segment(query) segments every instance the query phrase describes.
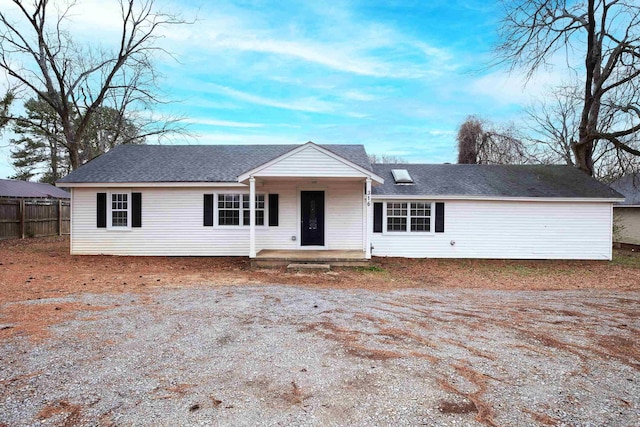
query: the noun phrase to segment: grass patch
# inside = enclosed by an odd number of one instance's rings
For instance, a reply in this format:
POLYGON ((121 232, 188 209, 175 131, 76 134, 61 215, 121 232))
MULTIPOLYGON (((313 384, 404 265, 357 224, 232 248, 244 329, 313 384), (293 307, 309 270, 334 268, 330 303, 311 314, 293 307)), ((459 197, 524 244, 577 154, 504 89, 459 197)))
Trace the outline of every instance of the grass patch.
POLYGON ((615 265, 630 268, 640 269, 640 252, 627 250, 614 250, 613 255, 613 259, 611 262, 612 265, 615 265))
POLYGON ((355 270, 361 272, 370 272, 383 273, 387 271, 383 268, 379 266, 375 265, 370 265, 372 266, 364 267, 356 267, 355 270))

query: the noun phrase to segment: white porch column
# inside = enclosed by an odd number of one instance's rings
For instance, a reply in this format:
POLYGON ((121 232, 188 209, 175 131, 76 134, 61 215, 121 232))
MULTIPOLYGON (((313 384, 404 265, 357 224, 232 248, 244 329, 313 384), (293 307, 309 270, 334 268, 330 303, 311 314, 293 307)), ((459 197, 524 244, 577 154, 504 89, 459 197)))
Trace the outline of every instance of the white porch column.
POLYGON ((251 259, 256 257, 256 248, 255 225, 255 200, 256 196, 255 185, 255 179, 252 175, 249 180, 250 193, 249 197, 250 221, 250 251, 249 255, 251 259))
POLYGON ((371 198, 371 185, 372 181, 369 176, 366 180, 365 202, 366 214, 366 229, 364 234, 365 244, 365 258, 370 260, 371 256, 371 239, 373 216, 373 206, 371 198))

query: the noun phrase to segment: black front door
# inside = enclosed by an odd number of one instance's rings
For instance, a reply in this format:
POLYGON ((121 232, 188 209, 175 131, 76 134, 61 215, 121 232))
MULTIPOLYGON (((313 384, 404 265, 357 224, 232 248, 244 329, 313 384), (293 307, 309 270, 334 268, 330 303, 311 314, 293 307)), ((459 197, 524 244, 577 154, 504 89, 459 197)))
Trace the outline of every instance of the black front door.
POLYGON ((301 191, 301 220, 302 224, 301 235, 301 246, 324 246, 324 191, 301 191))

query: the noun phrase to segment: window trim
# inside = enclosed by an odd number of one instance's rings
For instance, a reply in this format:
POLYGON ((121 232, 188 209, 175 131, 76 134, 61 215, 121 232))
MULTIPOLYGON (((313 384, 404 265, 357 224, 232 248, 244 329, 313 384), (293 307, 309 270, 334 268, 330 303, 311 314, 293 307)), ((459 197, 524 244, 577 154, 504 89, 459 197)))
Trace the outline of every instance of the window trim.
MULTIPOLYGON (((250 194, 249 192, 227 191, 214 193, 214 228, 229 229, 238 229, 249 230, 249 224, 243 226, 244 220, 243 213, 245 209, 243 209, 243 197, 250 194), (219 195, 240 195, 240 210, 239 225, 221 225, 219 222, 219 195)), ((264 196, 264 225, 255 225, 255 227, 259 229, 264 228, 268 228, 268 224, 269 214, 268 210, 269 206, 268 201, 268 197, 269 193, 255 192, 256 196, 260 195, 264 196)))
MULTIPOLYGON (((431 200, 410 199, 394 200, 383 201, 383 228, 382 233, 392 235, 405 235, 426 236, 435 235, 435 202, 431 200), (388 230, 388 226, 387 217, 388 219, 387 211, 388 203, 407 203, 407 214, 405 218, 407 219, 407 229, 403 231, 398 231, 388 230), (422 203, 430 205, 430 215, 428 216, 430 225, 430 231, 411 231, 411 203, 422 203)), ((427 217, 419 216, 419 218, 425 218, 427 217)), ((396 215, 391 217, 397 217, 396 215)))
POLYGON ((107 230, 120 231, 130 231, 132 227, 132 200, 131 191, 112 191, 107 193, 107 230), (113 202, 112 197, 118 194, 122 194, 127 195, 127 226, 114 226, 113 222, 112 211, 113 213, 112 204, 113 202))

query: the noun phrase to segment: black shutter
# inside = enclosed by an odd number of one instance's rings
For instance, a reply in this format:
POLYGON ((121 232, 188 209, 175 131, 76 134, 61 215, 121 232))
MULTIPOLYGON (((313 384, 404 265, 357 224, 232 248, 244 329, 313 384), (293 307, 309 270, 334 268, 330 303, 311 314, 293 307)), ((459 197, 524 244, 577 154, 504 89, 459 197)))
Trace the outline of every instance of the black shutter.
POLYGON ((435 204, 435 232, 438 233, 444 233, 445 217, 444 219, 445 214, 445 210, 444 203, 440 202, 435 204))
POLYGON ((132 227, 139 228, 141 227, 141 193, 137 192, 131 194, 132 202, 132 227))
POLYGON ((379 202, 375 202, 373 208, 373 233, 383 233, 383 203, 379 202))
POLYGON ((279 194, 269 194, 269 217, 268 221, 270 226, 279 226, 279 194))
POLYGON ((107 212, 106 197, 106 193, 97 193, 97 228, 107 228, 107 212))
POLYGON ((204 194, 204 226, 213 226, 213 194, 204 194))

